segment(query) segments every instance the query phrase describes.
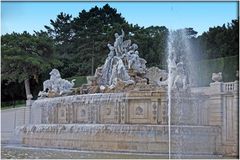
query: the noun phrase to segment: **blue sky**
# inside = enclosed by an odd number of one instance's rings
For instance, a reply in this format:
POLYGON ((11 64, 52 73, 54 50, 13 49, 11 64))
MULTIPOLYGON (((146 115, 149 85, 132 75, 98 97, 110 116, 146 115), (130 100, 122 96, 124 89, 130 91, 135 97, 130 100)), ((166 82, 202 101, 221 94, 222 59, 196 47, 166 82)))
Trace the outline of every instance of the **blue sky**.
MULTIPOLYGON (((200 34, 203 32, 208 30, 208 28, 230 22, 233 19, 237 19, 237 2, 108 2, 111 7, 116 8, 129 23, 135 24, 146 27, 153 25, 165 26, 171 30, 188 27, 192 27, 200 34)), ((50 25, 50 19, 56 20, 57 13, 64 12, 73 15, 75 18, 83 9, 88 10, 96 5, 101 8, 106 2, 1 2, 1 34, 26 31, 33 33, 33 30, 39 31, 40 29, 45 30, 43 25, 50 25)))

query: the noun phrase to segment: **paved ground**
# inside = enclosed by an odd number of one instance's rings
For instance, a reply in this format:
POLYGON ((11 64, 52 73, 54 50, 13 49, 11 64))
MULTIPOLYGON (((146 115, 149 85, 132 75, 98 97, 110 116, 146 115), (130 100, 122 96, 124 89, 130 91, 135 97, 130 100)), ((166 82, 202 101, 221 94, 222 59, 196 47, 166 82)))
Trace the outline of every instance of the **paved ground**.
POLYGON ((21 126, 29 123, 29 108, 25 107, 17 107, 19 108, 14 108, 1 110, 1 140, 2 142, 11 140, 14 136, 14 132, 16 127, 19 126, 21 126))
POLYGON ((133 159, 138 159, 142 158, 145 159, 149 159, 153 158, 156 159, 163 158, 167 158, 166 156, 152 155, 144 155, 124 153, 108 153, 92 152, 76 151, 72 150, 56 149, 52 149, 32 148, 26 147, 6 146, 1 146, 1 158, 4 159, 128 159, 126 158, 133 159))
MULTIPOLYGON (((24 147, 16 145, 2 145, 1 148, 1 159, 160 159, 165 158, 163 159, 168 159, 168 155, 161 155, 147 154, 149 155, 130 153, 124 153, 96 152, 72 150, 62 149, 35 148, 25 147, 24 147)), ((226 157, 206 155, 205 156, 201 155, 176 155, 172 155, 173 156, 172 158, 180 159, 184 158, 191 159, 196 159, 194 158, 200 159, 204 158, 205 159, 231 159, 235 157, 226 157)))

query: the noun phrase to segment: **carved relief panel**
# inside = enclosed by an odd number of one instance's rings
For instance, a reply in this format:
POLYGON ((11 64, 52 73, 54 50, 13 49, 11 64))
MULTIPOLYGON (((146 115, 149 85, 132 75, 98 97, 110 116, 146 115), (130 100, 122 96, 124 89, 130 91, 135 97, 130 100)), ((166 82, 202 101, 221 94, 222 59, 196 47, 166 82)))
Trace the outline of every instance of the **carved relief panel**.
POLYGON ((123 124, 127 123, 129 118, 128 113, 128 103, 126 102, 124 103, 119 103, 119 117, 120 115, 119 120, 122 125, 123 124))
POLYGON ((129 100, 129 123, 150 123, 151 121, 151 115, 150 115, 152 111, 151 103, 150 99, 148 100, 129 100))
POLYGON ((116 103, 114 102, 110 103, 107 103, 101 104, 100 115, 100 122, 103 123, 119 123, 119 105, 117 101, 116 103))
POLYGON ((64 123, 62 124, 67 123, 67 108, 66 104, 61 104, 63 105, 58 105, 58 113, 57 111, 58 119, 58 123, 64 123))
POLYGON ((89 110, 88 108, 85 104, 81 103, 74 103, 74 107, 76 112, 75 114, 76 122, 79 123, 88 123, 89 121, 89 115, 91 116, 90 112, 89 114, 89 110))
POLYGON ((157 100, 152 100, 151 104, 152 110, 151 114, 150 112, 151 118, 151 124, 157 124, 157 119, 159 110, 159 106, 160 102, 157 100))
POLYGON ((168 122, 168 106, 167 101, 163 101, 162 99, 159 111, 158 123, 161 124, 167 124, 168 122))
POLYGON ((41 123, 45 123, 43 124, 48 123, 48 115, 49 117, 48 112, 48 107, 42 107, 41 110, 41 117, 42 115, 41 119, 41 123))

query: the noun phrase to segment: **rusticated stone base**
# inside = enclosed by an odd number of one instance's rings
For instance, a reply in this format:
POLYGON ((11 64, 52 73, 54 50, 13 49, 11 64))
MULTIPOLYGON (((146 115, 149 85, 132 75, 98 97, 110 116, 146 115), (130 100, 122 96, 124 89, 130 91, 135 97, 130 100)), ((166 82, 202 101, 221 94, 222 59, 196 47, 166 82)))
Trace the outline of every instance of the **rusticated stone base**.
MULTIPOLYGON (((37 125, 20 128, 20 132, 22 137, 22 143, 27 146, 37 147, 41 147, 62 148, 83 150, 100 151, 130 152, 145 153, 168 154, 169 150, 168 133, 168 125, 126 125, 116 124, 112 125, 108 124, 67 124, 61 125, 49 124, 47 125, 37 125)), ((204 126, 171 126, 171 154, 211 155, 220 154, 219 148, 220 128, 216 127, 204 126)))

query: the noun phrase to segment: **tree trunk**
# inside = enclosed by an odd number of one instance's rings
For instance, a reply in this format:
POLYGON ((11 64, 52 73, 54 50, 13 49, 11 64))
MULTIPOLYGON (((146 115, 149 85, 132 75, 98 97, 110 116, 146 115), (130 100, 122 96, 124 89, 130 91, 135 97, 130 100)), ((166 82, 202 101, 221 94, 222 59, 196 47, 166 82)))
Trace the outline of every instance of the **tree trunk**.
POLYGON ((95 48, 95 41, 93 39, 93 48, 92 57, 92 61, 91 74, 93 77, 94 73, 94 58, 95 54, 94 56, 95 48))
POLYGON ((12 105, 14 109, 15 107, 15 102, 13 94, 11 94, 12 101, 12 105))
POLYGON ((93 77, 94 73, 94 57, 92 57, 92 61, 91 74, 93 77))
POLYGON ((25 79, 24 81, 26 94, 26 98, 28 99, 28 97, 30 94, 31 96, 30 87, 29 79, 25 79))

